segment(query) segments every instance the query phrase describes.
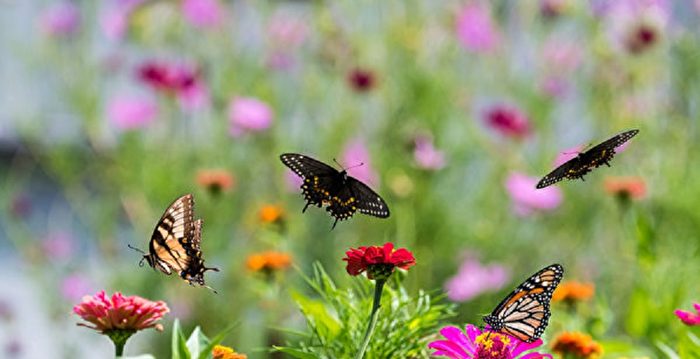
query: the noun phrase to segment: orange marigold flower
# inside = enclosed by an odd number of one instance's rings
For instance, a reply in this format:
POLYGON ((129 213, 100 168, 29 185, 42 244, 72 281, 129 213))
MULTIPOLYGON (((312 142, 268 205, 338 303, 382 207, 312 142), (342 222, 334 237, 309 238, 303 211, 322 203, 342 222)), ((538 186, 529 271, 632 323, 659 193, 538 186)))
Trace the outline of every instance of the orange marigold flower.
POLYGON ((259 216, 260 220, 264 223, 275 223, 280 221, 284 216, 284 211, 281 206, 275 205, 264 205, 259 212, 259 216))
POLYGON ((247 359, 247 355, 243 354, 236 353, 232 348, 226 346, 220 345, 215 345, 212 351, 212 359, 247 359))
POLYGON ((573 302, 587 300, 593 297, 595 291, 595 287, 593 283, 585 283, 574 281, 571 281, 560 284, 553 294, 552 301, 560 301, 573 302))
POLYGON ((618 197, 623 200, 627 200, 631 199, 638 200, 642 199, 646 196, 647 190, 645 181, 640 177, 609 177, 604 180, 604 187, 605 191, 618 197))
POLYGON ((203 187, 212 193, 216 194, 230 190, 234 186, 235 182, 233 175, 226 170, 222 169, 208 169, 206 170, 201 170, 197 173, 196 182, 203 187))
POLYGON ((272 272, 272 271, 285 269, 291 266, 292 260, 291 255, 284 252, 268 251, 266 252, 255 253, 248 256, 246 263, 249 270, 254 271, 272 272))
POLYGON ((589 335, 579 332, 563 332, 555 339, 552 345, 552 350, 555 352, 560 354, 565 357, 588 359, 597 358, 601 356, 603 352, 601 345, 594 341, 589 335))

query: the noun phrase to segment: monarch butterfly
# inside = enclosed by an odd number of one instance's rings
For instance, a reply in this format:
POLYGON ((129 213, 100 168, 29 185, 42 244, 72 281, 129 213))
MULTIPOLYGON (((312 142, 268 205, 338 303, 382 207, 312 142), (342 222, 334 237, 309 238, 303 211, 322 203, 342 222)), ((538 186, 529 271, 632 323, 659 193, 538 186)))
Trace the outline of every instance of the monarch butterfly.
POLYGON ((332 228, 334 228, 339 220, 345 220, 353 216, 356 211, 365 214, 381 218, 387 218, 390 214, 387 204, 381 197, 365 184, 347 174, 347 170, 339 171, 328 165, 304 155, 292 153, 287 153, 280 156, 281 161, 294 172, 304 180, 301 188, 306 204, 302 212, 306 211, 307 207, 312 203, 318 207, 327 206, 326 209, 335 220, 332 228))
POLYGON ((499 303, 492 313, 483 317, 484 322, 490 326, 492 330, 506 333, 522 341, 530 343, 538 339, 543 333, 547 325, 550 314, 550 302, 554 291, 563 277, 563 267, 558 264, 553 264, 539 271, 520 284, 515 290, 499 303))
POLYGON ((629 140, 639 133, 639 129, 634 129, 619 134, 595 146, 587 151, 580 153, 574 158, 564 163, 545 176, 537 183, 536 188, 540 189, 549 186, 562 180, 565 178, 570 179, 574 179, 579 178, 584 181, 583 176, 595 168, 604 164, 610 166, 609 162, 616 154, 615 149, 629 140))
POLYGON ((218 268, 205 267, 200 248, 202 219, 194 220, 193 216, 194 200, 192 194, 186 194, 175 200, 166 210, 157 224, 151 237, 148 253, 129 245, 129 247, 145 254, 138 265, 142 266, 145 259, 151 267, 169 275, 176 271, 180 277, 191 285, 197 284, 210 289, 216 293, 211 287, 206 286, 203 274, 208 270, 219 271, 218 268))

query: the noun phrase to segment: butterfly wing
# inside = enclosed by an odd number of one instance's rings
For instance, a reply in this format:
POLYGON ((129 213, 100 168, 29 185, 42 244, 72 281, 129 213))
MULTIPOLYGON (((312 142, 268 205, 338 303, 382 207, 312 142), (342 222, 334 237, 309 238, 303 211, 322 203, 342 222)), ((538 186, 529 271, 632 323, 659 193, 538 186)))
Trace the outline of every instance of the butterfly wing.
POLYGON ((536 188, 539 189, 547 187, 560 181, 566 178, 576 178, 585 174, 591 170, 586 167, 581 165, 580 157, 573 158, 561 165, 545 176, 537 183, 536 188))
POLYGON ((558 264, 553 264, 537 272, 520 285, 498 305, 490 315, 484 317, 484 321, 492 327, 492 329, 505 332, 525 342, 533 342, 542 335, 550 317, 550 303, 553 292, 560 282, 563 276, 563 267, 558 264))
POLYGON ((186 247, 187 252, 189 259, 189 265, 186 269, 186 271, 181 273, 182 278, 191 283, 196 283, 203 286, 205 285, 204 274, 207 270, 219 271, 219 268, 213 268, 205 267, 200 247, 201 239, 202 220, 200 218, 194 222, 194 230, 191 245, 186 247))
POLYGON ((352 177, 348 176, 346 185, 348 188, 351 195, 352 202, 360 213, 361 213, 381 218, 386 218, 390 216, 390 212, 387 204, 380 196, 369 187, 367 185, 352 177))
POLYGON ((614 156, 616 154, 615 149, 631 139, 633 137, 638 134, 639 130, 633 129, 619 134, 599 144, 582 154, 581 161, 590 168, 596 168, 604 164, 609 164, 609 162, 614 156))
POLYGON ((285 153, 280 156, 281 161, 295 173, 301 177, 304 181, 301 187, 303 196, 307 202, 307 206, 313 204, 320 207, 324 204, 332 203, 332 199, 333 189, 338 187, 337 183, 340 172, 332 167, 312 158, 304 155, 292 153, 285 153))

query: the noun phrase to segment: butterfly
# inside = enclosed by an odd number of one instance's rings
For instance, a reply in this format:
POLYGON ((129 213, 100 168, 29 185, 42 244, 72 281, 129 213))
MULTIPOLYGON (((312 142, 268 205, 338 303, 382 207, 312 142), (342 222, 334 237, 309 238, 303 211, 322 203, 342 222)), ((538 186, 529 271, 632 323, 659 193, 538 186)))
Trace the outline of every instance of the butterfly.
POLYGON ((634 129, 619 134, 595 146, 587 151, 580 153, 574 158, 561 165, 545 176, 537 183, 536 188, 540 189, 549 186, 562 180, 565 178, 570 179, 574 179, 579 178, 584 181, 583 176, 595 168, 604 164, 610 166, 609 162, 615 155, 615 149, 629 140, 639 133, 639 129, 634 129))
POLYGON ((534 274, 521 284, 510 294, 498 304, 491 314, 483 317, 484 322, 490 326, 492 330, 506 333, 522 341, 530 343, 538 339, 543 333, 547 325, 550 314, 550 302, 554 291, 563 277, 563 267, 558 264, 553 264, 534 274))
POLYGON ((191 285, 197 284, 210 289, 216 293, 211 287, 205 285, 204 274, 207 270, 219 271, 218 268, 205 267, 200 247, 202 222, 201 218, 194 221, 194 200, 192 194, 186 194, 175 200, 166 210, 157 224, 151 237, 148 253, 129 245, 129 247, 140 252, 144 255, 139 264, 142 267, 144 259, 151 267, 169 275, 176 271, 180 277, 191 285))
POLYGON ((332 167, 319 161, 304 155, 291 153, 287 153, 280 156, 282 162, 304 180, 301 189, 307 204, 301 212, 305 212, 309 205, 313 204, 320 208, 327 205, 326 209, 335 220, 332 228, 334 228, 339 220, 345 220, 353 216, 357 212, 381 218, 387 218, 390 214, 387 204, 376 192, 360 181, 348 175, 346 170, 339 171, 332 167))

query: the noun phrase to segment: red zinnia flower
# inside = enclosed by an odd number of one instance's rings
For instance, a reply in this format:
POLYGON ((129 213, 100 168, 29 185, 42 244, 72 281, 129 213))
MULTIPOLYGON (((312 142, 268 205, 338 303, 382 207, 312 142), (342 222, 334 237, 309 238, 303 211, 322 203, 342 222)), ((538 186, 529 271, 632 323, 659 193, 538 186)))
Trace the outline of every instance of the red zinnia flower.
POLYGON ((392 274, 395 268, 408 269, 415 264, 415 259, 412 253, 404 248, 394 249, 393 243, 387 243, 382 246, 361 247, 357 249, 352 248, 346 252, 346 257, 342 259, 347 262, 346 270, 350 275, 355 276, 367 270, 367 275, 369 279, 385 279, 392 274))

